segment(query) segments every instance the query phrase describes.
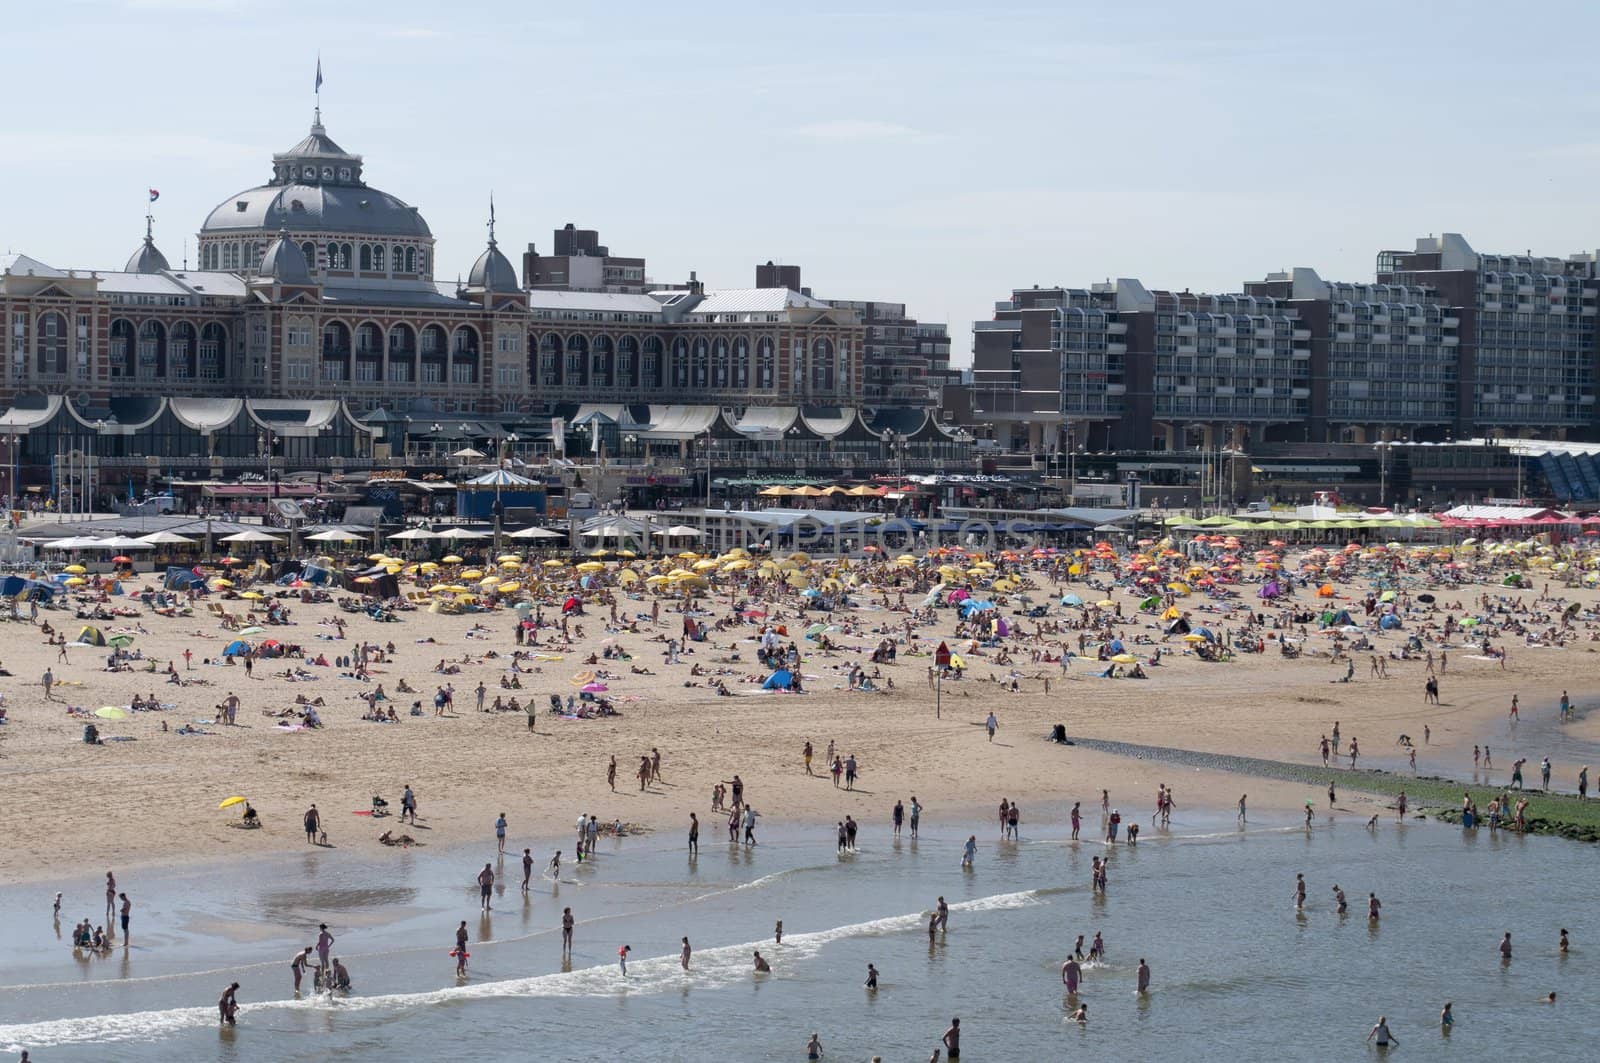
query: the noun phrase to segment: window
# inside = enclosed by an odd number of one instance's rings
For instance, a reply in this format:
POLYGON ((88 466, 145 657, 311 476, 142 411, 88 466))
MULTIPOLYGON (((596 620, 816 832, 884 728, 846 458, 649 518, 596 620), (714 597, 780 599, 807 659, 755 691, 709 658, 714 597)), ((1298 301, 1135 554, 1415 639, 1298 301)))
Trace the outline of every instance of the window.
POLYGON ((515 354, 521 351, 521 341, 519 336, 514 334, 499 334, 496 338, 496 352, 502 354, 515 354))
POLYGON ((372 251, 372 269, 378 272, 385 272, 386 248, 382 244, 373 246, 372 251))
POLYGON ((310 363, 302 360, 292 360, 286 363, 286 377, 289 381, 304 382, 311 380, 311 370, 310 363))
POLYGON ((522 375, 520 367, 514 364, 509 365, 497 365, 495 375, 496 384, 505 387, 513 387, 520 386, 522 375))

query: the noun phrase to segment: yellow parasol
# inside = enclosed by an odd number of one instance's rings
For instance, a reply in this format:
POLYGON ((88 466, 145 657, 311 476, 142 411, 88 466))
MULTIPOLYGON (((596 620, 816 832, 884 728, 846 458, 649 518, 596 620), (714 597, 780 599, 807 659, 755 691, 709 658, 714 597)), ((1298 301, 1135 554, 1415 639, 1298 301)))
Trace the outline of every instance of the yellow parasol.
POLYGON ((228 808, 246 802, 245 796, 236 795, 225 798, 218 806, 219 810, 228 808))

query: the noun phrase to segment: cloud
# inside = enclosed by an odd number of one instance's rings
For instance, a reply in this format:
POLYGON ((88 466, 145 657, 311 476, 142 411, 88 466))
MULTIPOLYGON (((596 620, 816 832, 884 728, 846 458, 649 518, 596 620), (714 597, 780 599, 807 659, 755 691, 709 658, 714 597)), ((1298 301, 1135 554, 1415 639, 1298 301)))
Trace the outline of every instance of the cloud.
POLYGON ((795 132, 804 137, 835 142, 896 142, 900 143, 927 142, 938 139, 937 135, 898 123, 857 119, 842 119, 808 124, 797 128, 795 132))

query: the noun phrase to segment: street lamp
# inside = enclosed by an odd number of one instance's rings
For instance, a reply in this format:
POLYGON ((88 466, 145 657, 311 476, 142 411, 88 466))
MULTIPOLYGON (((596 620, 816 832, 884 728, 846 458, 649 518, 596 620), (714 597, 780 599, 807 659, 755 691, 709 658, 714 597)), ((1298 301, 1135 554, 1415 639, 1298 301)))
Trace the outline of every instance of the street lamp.
POLYGON ((18 457, 17 450, 21 437, 14 431, 4 437, 7 444, 10 463, 10 477, 8 482, 7 505, 8 511, 17 508, 18 492, 18 457))

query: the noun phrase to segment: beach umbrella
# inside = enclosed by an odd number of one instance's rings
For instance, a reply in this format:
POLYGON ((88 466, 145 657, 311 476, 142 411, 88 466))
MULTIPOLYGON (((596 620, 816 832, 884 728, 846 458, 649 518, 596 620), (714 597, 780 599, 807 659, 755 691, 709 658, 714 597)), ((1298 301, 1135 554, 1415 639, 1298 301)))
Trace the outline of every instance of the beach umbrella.
POLYGON ((264 628, 257 625, 253 625, 239 630, 236 634, 245 635, 259 634, 264 632, 264 628))
POLYGON ((113 720, 126 718, 128 714, 126 710, 115 706, 103 706, 95 710, 94 715, 102 719, 113 720))
MULTIPOLYGON (((463 571, 459 576, 464 580, 480 580, 485 578, 483 570, 474 568, 463 571)), ((496 577, 489 577, 492 579, 496 577)))
POLYGON ((69 587, 79 587, 84 585, 88 582, 84 578, 75 576, 64 581, 65 585, 69 587))
POLYGON ((246 591, 241 594, 239 598, 243 599, 255 601, 263 600, 263 595, 255 591, 246 591))
POLYGON ((588 573, 603 571, 605 567, 604 563, 596 561, 582 562, 576 566, 576 571, 588 573))
POLYGON ((521 583, 517 582, 507 582, 499 585, 497 589, 500 594, 511 594, 520 591, 522 587, 521 583))
POLYGON ((496 559, 497 563, 516 562, 520 563, 522 559, 521 555, 509 554, 501 554, 496 559))
POLYGON ((212 581, 214 586, 226 589, 227 588, 231 588, 235 585, 232 581, 224 578, 219 578, 212 581))
POLYGON ((388 541, 412 541, 436 538, 435 534, 427 529, 412 528, 387 536, 388 541))
POLYGON ((155 545, 165 544, 182 545, 194 545, 197 540, 169 531, 161 531, 138 537, 144 542, 155 545))
POLYGON ((1114 602, 1108 599, 1104 599, 1094 603, 1100 608, 1109 608, 1114 607, 1114 602))
POLYGON ((459 555, 451 554, 441 558, 442 563, 447 564, 459 564, 463 562, 463 558, 459 555))
POLYGON ((556 559, 549 559, 543 562, 543 567, 552 569, 565 567, 566 562, 556 559))
POLYGON ((1192 634, 1185 635, 1182 640, 1189 643, 1196 643, 1206 641, 1205 637, 1201 635, 1190 633, 1192 634))
POLYGON ((63 571, 74 575, 81 575, 86 573, 87 570, 84 565, 76 564, 65 566, 63 571))
POLYGON ((1114 663, 1125 664, 1134 664, 1138 662, 1138 658, 1134 654, 1123 653, 1114 655, 1111 659, 1114 663))
POLYGON ((590 682, 583 685, 580 689, 581 692, 588 693, 603 693, 608 691, 608 686, 602 682, 590 682))
POLYGON ((232 566, 239 565, 244 563, 240 558, 229 555, 221 559, 218 563, 224 566, 232 566))
POLYGON ((125 555, 118 555, 112 558, 112 563, 117 564, 132 564, 132 559, 125 555))
POLYGON ((219 811, 246 802, 246 797, 235 795, 226 798, 218 804, 219 811))

